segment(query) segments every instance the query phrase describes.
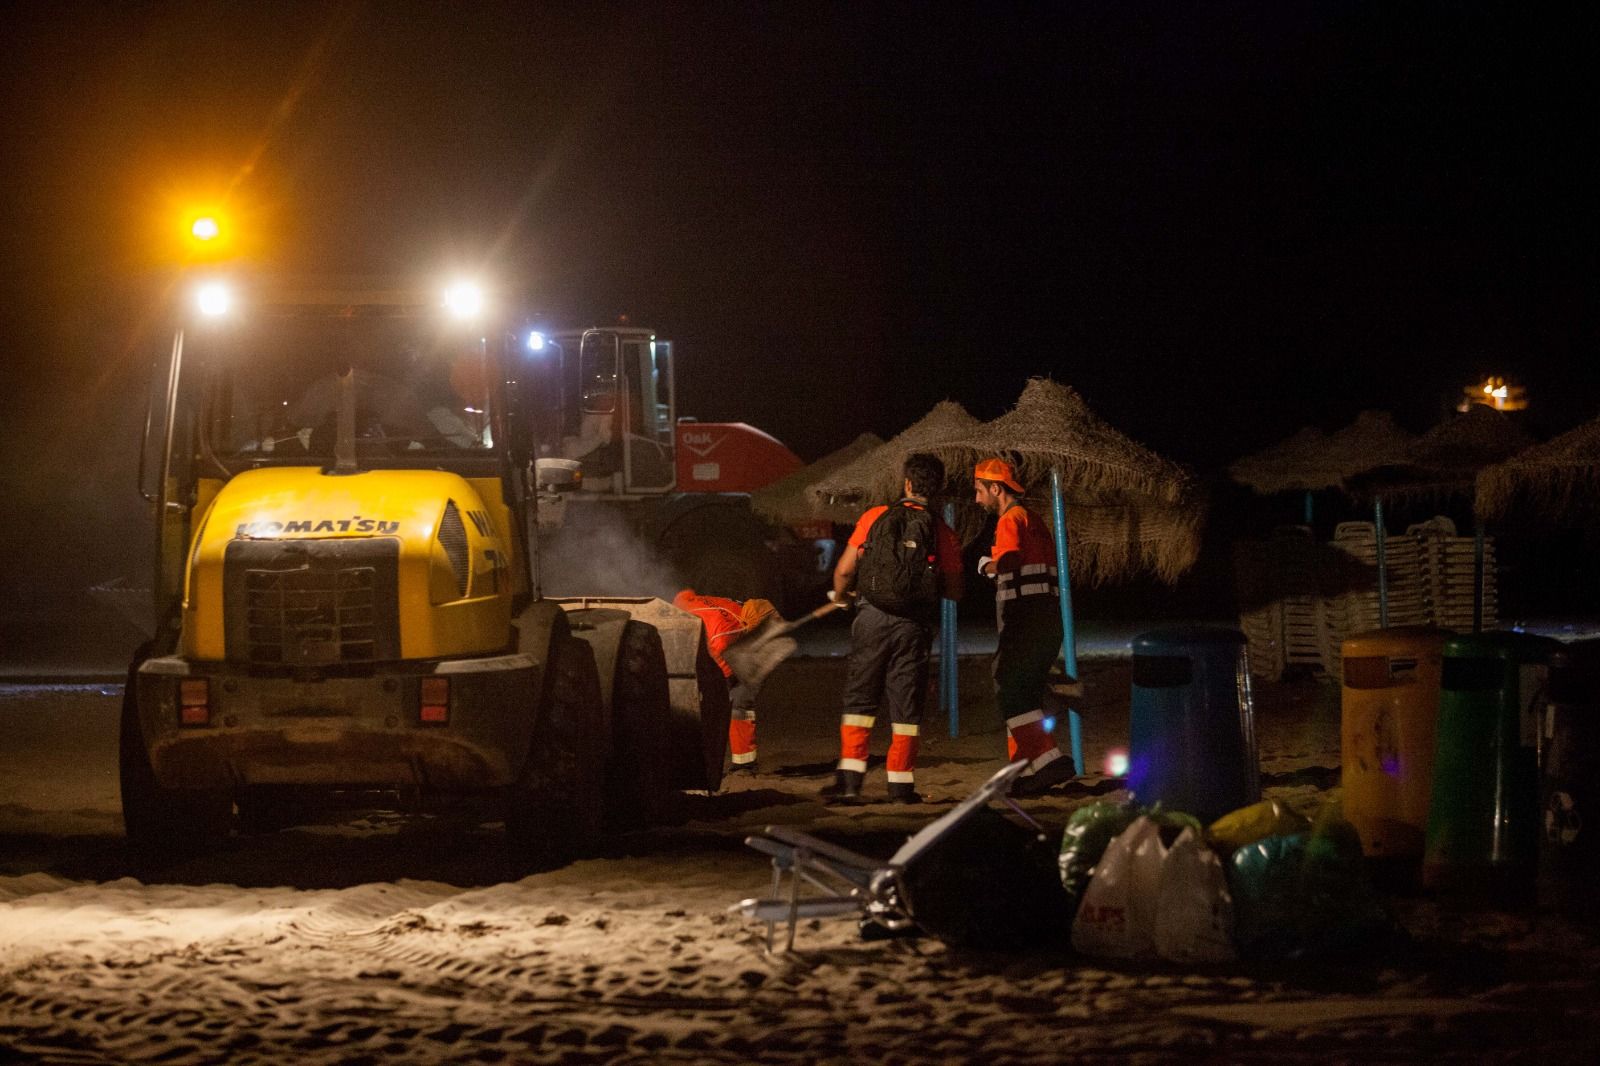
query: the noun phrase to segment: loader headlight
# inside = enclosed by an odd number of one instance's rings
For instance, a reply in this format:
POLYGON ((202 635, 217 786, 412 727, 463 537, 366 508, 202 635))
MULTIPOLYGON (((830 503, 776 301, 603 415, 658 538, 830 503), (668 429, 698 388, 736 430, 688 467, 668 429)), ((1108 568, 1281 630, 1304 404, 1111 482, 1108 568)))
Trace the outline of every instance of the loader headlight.
POLYGON ((446 288, 443 301, 446 309, 456 318, 467 319, 475 317, 483 311, 486 301, 482 287, 472 282, 461 281, 451 284, 446 288))
POLYGON ((201 314, 207 317, 217 317, 227 314, 232 306, 232 294, 227 285, 217 280, 201 284, 196 291, 196 305, 201 314))
POLYGON ((548 342, 546 336, 542 332, 536 331, 531 331, 527 338, 526 345, 528 350, 535 353, 542 352, 546 349, 548 342))

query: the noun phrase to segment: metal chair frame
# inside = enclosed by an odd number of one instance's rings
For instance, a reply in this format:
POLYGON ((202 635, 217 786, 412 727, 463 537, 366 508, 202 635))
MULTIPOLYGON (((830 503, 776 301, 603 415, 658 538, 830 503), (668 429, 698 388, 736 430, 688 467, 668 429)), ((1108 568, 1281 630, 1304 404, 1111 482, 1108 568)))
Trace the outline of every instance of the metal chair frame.
POLYGON ((903 871, 991 800, 1002 802, 1042 836, 1044 830, 1009 796, 1009 790, 1028 764, 1022 760, 1004 766, 959 804, 909 837, 886 863, 857 853, 787 826, 766 826, 762 835, 748 837, 744 843, 771 858, 773 878, 769 897, 743 899, 731 908, 747 918, 766 922, 766 949, 773 952, 777 923, 787 924, 783 951, 792 951, 800 920, 853 915, 870 919, 894 933, 916 926, 902 883, 903 871), (808 885, 822 894, 809 896, 802 890, 808 885))

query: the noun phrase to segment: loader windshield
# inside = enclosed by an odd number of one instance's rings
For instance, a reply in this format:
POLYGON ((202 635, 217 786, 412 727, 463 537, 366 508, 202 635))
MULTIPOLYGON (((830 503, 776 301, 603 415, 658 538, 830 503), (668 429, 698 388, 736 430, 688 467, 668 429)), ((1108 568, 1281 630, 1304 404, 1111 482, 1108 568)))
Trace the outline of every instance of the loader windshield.
POLYGON ((334 460, 341 390, 350 387, 354 396, 357 456, 366 464, 383 465, 383 459, 446 459, 488 455, 495 446, 497 396, 483 336, 441 329, 433 319, 392 313, 355 314, 343 313, 264 315, 235 332, 206 338, 202 357, 210 373, 205 423, 209 447, 220 461, 319 463, 334 460), (340 378, 349 371, 348 386, 340 378))

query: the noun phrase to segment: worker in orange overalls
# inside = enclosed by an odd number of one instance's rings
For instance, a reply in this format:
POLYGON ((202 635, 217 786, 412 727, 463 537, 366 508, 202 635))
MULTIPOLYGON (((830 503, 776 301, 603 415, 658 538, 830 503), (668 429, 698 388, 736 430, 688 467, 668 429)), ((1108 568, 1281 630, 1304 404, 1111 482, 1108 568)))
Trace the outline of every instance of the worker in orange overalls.
POLYGON ((1010 463, 997 458, 979 461, 974 471, 976 503, 997 516, 995 539, 990 552, 979 560, 978 573, 995 580, 998 644, 993 666, 998 708, 1008 730, 1008 757, 1027 761, 1028 767, 1012 786, 1012 795, 1038 795, 1073 776, 1074 768, 1045 729, 1043 705, 1048 673, 1062 647, 1063 633, 1053 535, 1042 519, 1021 503, 1025 490, 1010 463))
POLYGON ((723 655, 727 647, 751 634, 771 618, 778 617, 774 605, 766 599, 754 598, 744 601, 698 594, 693 589, 685 588, 674 597, 674 605, 699 617, 704 627, 709 651, 727 679, 732 708, 729 726, 730 773, 751 774, 756 772, 757 753, 756 738, 756 705, 760 684, 750 684, 737 677, 723 655))

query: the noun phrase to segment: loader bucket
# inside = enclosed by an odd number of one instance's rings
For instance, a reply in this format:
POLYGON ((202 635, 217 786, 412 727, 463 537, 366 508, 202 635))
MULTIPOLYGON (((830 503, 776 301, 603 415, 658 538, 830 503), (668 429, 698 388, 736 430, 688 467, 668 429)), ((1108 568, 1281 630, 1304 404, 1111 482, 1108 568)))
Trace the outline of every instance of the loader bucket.
POLYGON ((657 597, 552 597, 569 614, 580 612, 595 624, 586 637, 595 649, 609 709, 611 679, 623 622, 627 617, 653 626, 660 634, 667 665, 671 719, 668 741, 670 786, 676 789, 716 791, 721 783, 731 709, 726 679, 710 655, 700 618, 657 597))

